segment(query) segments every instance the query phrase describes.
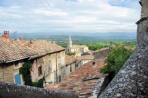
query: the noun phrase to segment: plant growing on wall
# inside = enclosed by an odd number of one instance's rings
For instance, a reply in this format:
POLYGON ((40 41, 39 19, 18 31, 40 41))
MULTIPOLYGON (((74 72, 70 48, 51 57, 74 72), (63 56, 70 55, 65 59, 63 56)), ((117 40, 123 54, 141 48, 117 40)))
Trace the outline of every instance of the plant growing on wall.
POLYGON ((74 52, 70 53, 66 53, 66 55, 73 56, 77 54, 74 52))
POLYGON ((19 69, 19 73, 22 74, 22 75, 24 82, 25 85, 33 86, 43 88, 44 77, 37 82, 32 82, 31 77, 30 68, 31 70, 32 63, 30 61, 26 61, 28 62, 25 62, 21 68, 19 69))
POLYGON ((103 68, 101 70, 102 73, 108 73, 113 75, 114 76, 115 76, 116 72, 117 74, 121 67, 122 67, 129 57, 131 55, 132 51, 130 50, 125 49, 124 47, 118 46, 118 47, 113 49, 110 53, 106 60, 105 61, 107 65, 103 68))
POLYGON ((21 68, 19 69, 19 73, 22 74, 22 75, 24 82, 25 85, 29 85, 32 86, 32 83, 30 71, 32 64, 30 61, 26 61, 28 62, 25 62, 21 68))

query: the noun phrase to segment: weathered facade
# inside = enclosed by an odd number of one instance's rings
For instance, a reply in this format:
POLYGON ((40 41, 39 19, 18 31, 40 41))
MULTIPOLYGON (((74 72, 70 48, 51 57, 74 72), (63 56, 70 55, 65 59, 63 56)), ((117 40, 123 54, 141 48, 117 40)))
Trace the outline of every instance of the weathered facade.
POLYGON ((29 57, 30 56, 34 54, 30 51, 30 50, 22 48, 23 47, 17 46, 18 45, 14 42, 9 40, 10 39, 0 38, 0 81, 13 82, 11 83, 23 84, 23 80, 21 75, 19 73, 19 69, 23 64, 29 57))
POLYGON ((45 79, 45 83, 50 83, 48 84, 59 82, 64 76, 65 71, 64 71, 63 67, 65 66, 65 49, 59 46, 54 43, 52 43, 49 41, 22 41, 24 40, 18 41, 13 41, 9 39, 4 38, 0 38, 0 46, 1 44, 0 51, 0 81, 10 82, 18 84, 23 84, 23 80, 21 75, 19 73, 20 66, 21 68, 25 62, 29 60, 32 62, 32 68, 30 69, 31 73, 31 77, 33 82, 37 82, 40 79, 44 77, 45 79))
POLYGON ((80 67, 89 62, 94 60, 94 57, 90 55, 86 56, 77 56, 79 57, 70 56, 66 55, 65 62, 66 60, 66 65, 64 69, 65 69, 65 76, 66 76, 78 69, 80 67))
POLYGON ((48 54, 48 55, 38 58, 34 59, 33 62, 32 68, 31 72, 32 80, 33 81, 35 82, 44 77, 45 78, 45 82, 51 84, 51 83, 55 83, 61 81, 61 79, 65 76, 65 72, 63 68, 65 64, 65 53, 64 51, 60 51, 60 52, 48 54), (41 67, 41 71, 40 73, 40 69, 41 67))
POLYGON ((102 77, 103 75, 104 77, 104 75, 100 73, 100 69, 104 67, 104 62, 105 58, 102 58, 98 59, 94 61, 89 62, 85 64, 82 66, 81 66, 73 72, 68 75, 64 78, 63 79, 61 82, 53 85, 46 85, 46 88, 50 89, 48 90, 53 90, 69 92, 77 94, 80 98, 87 98, 92 95, 91 94, 94 89, 96 84, 98 83, 98 79, 102 77))
POLYGON ((31 70, 31 74, 32 80, 33 82, 37 82, 40 79, 44 77, 45 79, 45 83, 49 83, 49 84, 58 82, 64 77, 64 73, 63 68, 65 64, 65 49, 59 46, 54 43, 50 42, 52 41, 42 40, 37 40, 35 41, 33 40, 29 41, 21 41, 17 43, 23 46, 27 46, 27 48, 29 48, 33 49, 34 53, 36 53, 35 55, 31 56, 30 56, 29 60, 31 60, 33 62, 31 70), (25 44, 22 44, 23 43, 25 44))

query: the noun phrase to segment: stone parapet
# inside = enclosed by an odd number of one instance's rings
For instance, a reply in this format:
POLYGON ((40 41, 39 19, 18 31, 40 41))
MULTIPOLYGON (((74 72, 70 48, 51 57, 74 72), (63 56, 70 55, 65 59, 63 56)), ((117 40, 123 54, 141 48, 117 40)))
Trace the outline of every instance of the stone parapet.
POLYGON ((79 97, 71 93, 66 93, 62 92, 52 91, 45 89, 33 87, 27 86, 18 85, 10 83, 8 83, 0 82, 0 98, 77 98, 79 97))

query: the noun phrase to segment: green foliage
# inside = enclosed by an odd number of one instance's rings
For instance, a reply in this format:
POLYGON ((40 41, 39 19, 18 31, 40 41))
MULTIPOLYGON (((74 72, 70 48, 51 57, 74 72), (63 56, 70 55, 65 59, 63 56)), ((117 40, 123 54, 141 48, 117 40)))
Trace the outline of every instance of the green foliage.
POLYGON ((66 53, 66 55, 72 56, 77 54, 74 52, 70 53, 66 53))
POLYGON ((26 61, 28 62, 25 62, 21 68, 19 69, 19 73, 22 74, 22 75, 24 82, 25 85, 33 86, 43 88, 43 86, 44 78, 41 79, 37 82, 32 82, 31 77, 30 68, 31 70, 32 63, 30 61, 26 61))
POLYGON ((31 87, 32 83, 31 78, 30 71, 32 64, 30 61, 26 61, 28 62, 25 62, 21 68, 19 69, 19 73, 22 74, 22 75, 24 82, 25 85, 30 85, 31 87))
POLYGON ((117 73, 127 60, 131 54, 133 52, 130 50, 128 50, 121 46, 118 47, 113 49, 110 53, 108 57, 105 61, 107 64, 104 68, 101 69, 101 73, 110 73, 114 75, 117 73))
MULTIPOLYGON (((110 41, 88 41, 84 42, 80 41, 82 42, 78 41, 74 41, 73 44, 78 45, 84 45, 88 46, 89 49, 93 51, 95 51, 99 49, 109 47, 110 45, 110 41)), ((134 50, 135 49, 136 41, 112 41, 112 44, 115 46, 126 46, 134 50)), ((60 43, 56 43, 59 45, 65 48, 67 47, 67 43, 62 43, 64 42, 60 43)))
POLYGON ((88 47, 89 49, 94 51, 97 50, 101 49, 102 48, 109 47, 109 45, 88 45, 88 47))
POLYGON ((32 86, 43 88, 43 86, 44 78, 41 79, 37 82, 32 82, 32 86))
POLYGON ((67 44, 65 43, 56 43, 59 45, 63 47, 64 48, 68 47, 67 46, 67 44))

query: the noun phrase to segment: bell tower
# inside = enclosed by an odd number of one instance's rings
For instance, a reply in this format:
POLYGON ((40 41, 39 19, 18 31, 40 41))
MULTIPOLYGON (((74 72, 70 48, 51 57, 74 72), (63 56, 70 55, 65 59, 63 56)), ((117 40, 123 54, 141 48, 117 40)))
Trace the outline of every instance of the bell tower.
POLYGON ((69 37, 67 47, 66 52, 71 52, 72 44, 72 40, 70 35, 69 37))

